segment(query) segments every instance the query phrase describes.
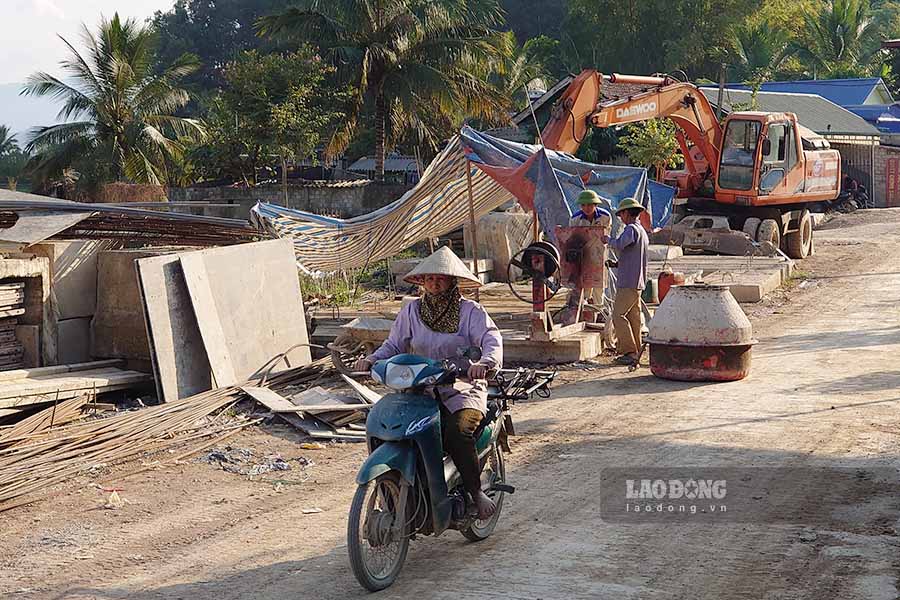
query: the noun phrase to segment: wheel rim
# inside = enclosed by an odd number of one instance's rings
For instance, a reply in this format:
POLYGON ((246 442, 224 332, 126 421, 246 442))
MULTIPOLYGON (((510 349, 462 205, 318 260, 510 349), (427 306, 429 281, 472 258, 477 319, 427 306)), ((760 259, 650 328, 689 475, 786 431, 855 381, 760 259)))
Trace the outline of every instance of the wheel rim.
POLYGON ((397 517, 396 510, 400 502, 400 489, 396 482, 386 479, 381 479, 369 485, 364 502, 365 515, 359 524, 359 544, 364 565, 369 574, 376 579, 387 579, 396 568, 402 552, 402 534, 398 536, 394 530, 397 517))
MULTIPOLYGON (((478 519, 472 522, 471 528, 476 532, 483 532, 492 530, 499 518, 505 493, 497 491, 487 493, 495 503, 496 508, 494 514, 489 518, 484 520, 478 519)), ((489 456, 489 460, 488 465, 490 469, 489 474, 495 478, 495 482, 505 483, 505 466, 502 454, 495 445, 489 456)))
POLYGON ((808 250, 811 243, 812 237, 812 229, 810 219, 806 219, 801 223, 801 228, 802 244, 804 249, 808 250))

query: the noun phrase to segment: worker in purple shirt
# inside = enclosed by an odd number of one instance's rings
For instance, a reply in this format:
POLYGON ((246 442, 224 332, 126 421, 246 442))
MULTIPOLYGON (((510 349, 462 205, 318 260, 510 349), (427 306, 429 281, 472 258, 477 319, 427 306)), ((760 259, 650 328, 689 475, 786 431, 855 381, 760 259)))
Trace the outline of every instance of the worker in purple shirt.
POLYGON ((487 411, 487 374, 489 370, 501 367, 503 358, 502 337, 499 330, 487 312, 480 304, 462 297, 461 291, 476 289, 482 283, 450 249, 444 246, 425 259, 406 276, 404 281, 422 286, 423 295, 401 309, 385 342, 371 354, 358 360, 353 368, 357 371, 369 371, 375 362, 403 353, 411 353, 438 360, 457 357, 457 349, 475 346, 482 350, 482 358, 473 364, 463 376, 467 381, 458 380, 451 386, 438 386, 435 390, 440 399, 443 442, 477 508, 480 519, 488 519, 497 507, 481 488, 481 468, 473 435, 487 411))
POLYGON ((633 198, 626 198, 620 202, 616 210, 617 215, 625 226, 623 232, 616 239, 605 235, 602 241, 618 252, 617 285, 612 317, 617 339, 617 363, 628 365, 636 364, 641 343, 641 292, 645 286, 649 240, 647 233, 638 221, 645 208, 633 198))

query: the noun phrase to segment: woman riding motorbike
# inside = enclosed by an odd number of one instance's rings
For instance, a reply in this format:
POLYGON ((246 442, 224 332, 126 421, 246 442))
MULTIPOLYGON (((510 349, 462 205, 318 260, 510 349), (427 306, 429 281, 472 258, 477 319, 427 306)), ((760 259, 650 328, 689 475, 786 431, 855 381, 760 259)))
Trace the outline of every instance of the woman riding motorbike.
POLYGON ((405 277, 404 281, 421 286, 424 293, 421 298, 407 304, 400 312, 385 342, 375 352, 356 362, 355 371, 369 371, 374 362, 404 353, 416 354, 437 360, 458 358, 457 349, 475 346, 481 348, 482 358, 470 366, 466 375, 467 381, 457 381, 453 386, 438 386, 433 390, 441 404, 442 436, 445 450, 455 463, 466 489, 477 507, 479 519, 488 519, 495 510, 494 502, 481 490, 480 467, 473 435, 487 410, 487 371, 502 367, 502 338, 498 329, 481 304, 462 298, 461 290, 478 288, 481 283, 449 248, 442 247, 429 256, 405 277))

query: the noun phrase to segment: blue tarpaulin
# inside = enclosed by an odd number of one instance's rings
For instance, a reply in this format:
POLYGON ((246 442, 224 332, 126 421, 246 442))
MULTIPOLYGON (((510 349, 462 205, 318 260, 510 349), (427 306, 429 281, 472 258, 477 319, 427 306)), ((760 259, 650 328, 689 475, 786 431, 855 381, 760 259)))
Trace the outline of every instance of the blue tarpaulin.
MULTIPOLYGON (((493 137, 466 127, 461 130, 461 141, 467 157, 490 175, 497 174, 495 178, 521 201, 531 194, 540 217, 547 212, 547 222, 541 220, 545 234, 552 239, 552 231, 555 225, 566 225, 570 215, 578 209, 576 199, 581 190, 591 189, 607 201, 613 211, 622 199, 632 197, 641 202, 651 215, 651 224, 654 229, 665 227, 671 214, 675 191, 672 187, 650 180, 645 168, 599 165, 582 161, 571 155, 546 149, 539 146, 512 142, 493 137), (536 156, 537 160, 528 169, 512 172, 536 156), (564 202, 568 210, 561 208, 564 202), (553 176, 549 176, 552 167, 553 176)), ((527 202, 523 202, 526 208, 531 209, 527 202)))

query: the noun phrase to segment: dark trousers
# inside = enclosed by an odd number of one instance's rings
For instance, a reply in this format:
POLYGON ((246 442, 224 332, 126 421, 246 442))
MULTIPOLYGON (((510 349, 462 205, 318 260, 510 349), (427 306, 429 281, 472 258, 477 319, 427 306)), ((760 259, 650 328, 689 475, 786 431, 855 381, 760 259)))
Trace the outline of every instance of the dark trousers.
POLYGON ((484 417, 480 410, 469 408, 462 409, 452 414, 441 403, 442 436, 444 449, 451 458, 460 474, 464 487, 469 494, 474 496, 481 488, 480 474, 481 468, 476 449, 476 440, 472 436, 484 417))

